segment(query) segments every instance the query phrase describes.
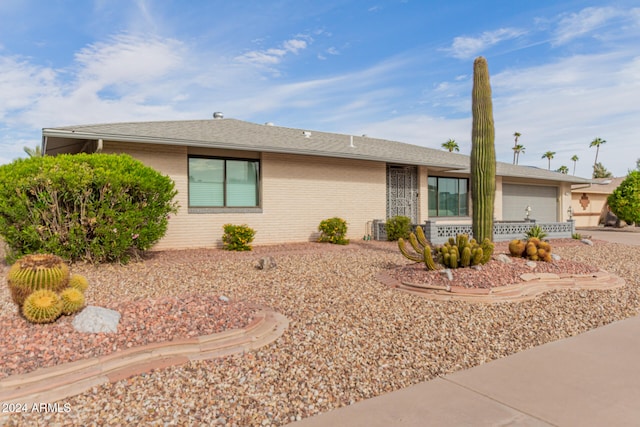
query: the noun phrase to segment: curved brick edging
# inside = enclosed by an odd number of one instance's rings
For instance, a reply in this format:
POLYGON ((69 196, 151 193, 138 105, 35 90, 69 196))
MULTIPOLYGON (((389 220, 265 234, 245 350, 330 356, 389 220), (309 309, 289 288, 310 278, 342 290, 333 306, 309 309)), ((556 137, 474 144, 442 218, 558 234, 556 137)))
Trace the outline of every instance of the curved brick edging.
POLYGON ((406 292, 426 297, 434 300, 447 301, 455 300, 484 303, 492 303, 504 301, 517 302, 531 299, 545 292, 561 289, 567 289, 604 290, 617 288, 625 285, 624 279, 605 271, 601 271, 592 274, 576 275, 560 275, 552 273, 528 273, 521 275, 522 282, 515 284, 491 288, 468 288, 457 286, 433 286, 401 282, 392 277, 388 272, 383 271, 377 274, 378 281, 390 287, 406 292))
POLYGON ((195 360, 211 359, 238 353, 248 352, 273 342, 283 334, 289 322, 285 316, 273 311, 260 310, 253 321, 244 328, 231 330, 209 335, 166 342, 154 343, 117 352, 104 356, 91 358, 40 369, 29 373, 11 376, 0 380, 0 401, 6 404, 12 403, 32 405, 52 402, 82 393, 95 386, 107 383, 111 383, 155 369, 183 364, 195 360))

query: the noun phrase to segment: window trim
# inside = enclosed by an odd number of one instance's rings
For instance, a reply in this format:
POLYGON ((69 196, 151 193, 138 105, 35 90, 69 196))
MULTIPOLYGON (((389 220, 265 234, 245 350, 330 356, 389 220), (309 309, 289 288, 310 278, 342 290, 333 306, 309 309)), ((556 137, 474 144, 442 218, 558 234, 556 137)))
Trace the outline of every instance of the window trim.
POLYGON ((428 205, 427 210, 429 218, 466 218, 470 217, 470 179, 465 177, 445 176, 429 175, 427 178, 427 190, 428 194, 427 201, 428 205), (429 180, 434 177, 436 180, 443 179, 453 179, 458 181, 458 215, 439 215, 439 181, 437 181, 435 207, 433 207, 429 204, 430 188, 429 180), (467 189, 466 196, 467 215, 460 215, 460 201, 459 182, 465 180, 467 189), (436 215, 431 214, 432 209, 436 211, 436 215))
POLYGON ((192 155, 187 155, 187 203, 188 213, 198 214, 217 213, 262 213, 262 158, 251 158, 224 156, 192 155), (190 181, 190 159, 199 159, 222 160, 224 169, 223 172, 223 202, 224 206, 190 206, 190 199, 191 188, 190 181), (227 161, 241 161, 257 163, 258 172, 257 174, 256 197, 258 202, 256 206, 227 206, 227 161))

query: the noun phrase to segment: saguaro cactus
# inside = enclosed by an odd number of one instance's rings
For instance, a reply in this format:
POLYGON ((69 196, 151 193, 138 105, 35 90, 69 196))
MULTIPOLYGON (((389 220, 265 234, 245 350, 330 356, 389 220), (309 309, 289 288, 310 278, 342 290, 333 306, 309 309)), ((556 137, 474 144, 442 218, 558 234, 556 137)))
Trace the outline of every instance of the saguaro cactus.
POLYGON ((483 57, 477 57, 474 62, 474 71, 472 97, 472 146, 470 159, 472 203, 472 229, 474 238, 479 242, 483 242, 486 237, 493 242, 493 220, 495 196, 495 178, 496 164, 494 140, 495 134, 492 106, 491 90, 487 60, 483 57))

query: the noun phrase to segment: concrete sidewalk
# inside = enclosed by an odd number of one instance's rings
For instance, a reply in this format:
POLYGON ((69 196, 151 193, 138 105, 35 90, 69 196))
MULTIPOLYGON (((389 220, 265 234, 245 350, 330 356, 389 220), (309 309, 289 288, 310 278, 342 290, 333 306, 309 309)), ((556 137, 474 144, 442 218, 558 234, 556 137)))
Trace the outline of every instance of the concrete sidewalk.
MULTIPOLYGON (((294 423, 292 427, 313 427, 338 426, 361 427, 486 426, 640 426, 640 315, 569 338, 546 344, 499 360, 367 400, 294 423)), ((640 233, 590 230, 582 232, 594 239, 640 246, 640 233)))
POLYGON ((447 426, 640 426, 640 364, 637 359, 640 352, 640 317, 636 316, 566 339, 550 343, 470 369, 439 378, 294 423, 291 427, 347 426, 351 427, 394 426, 402 427, 447 426))

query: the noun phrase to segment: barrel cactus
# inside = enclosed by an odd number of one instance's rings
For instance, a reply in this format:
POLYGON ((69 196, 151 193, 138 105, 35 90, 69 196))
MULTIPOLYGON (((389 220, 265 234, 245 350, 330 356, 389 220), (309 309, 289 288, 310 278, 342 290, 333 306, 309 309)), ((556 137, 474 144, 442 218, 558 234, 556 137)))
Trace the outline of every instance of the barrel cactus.
POLYGON ((62 301, 59 295, 54 291, 47 289, 41 289, 34 292, 27 296, 22 306, 22 313, 28 321, 35 323, 50 323, 55 321, 62 313, 62 301))
POLYGON ((89 285, 86 277, 82 275, 78 274, 71 274, 70 278, 69 279, 68 286, 71 287, 75 288, 82 292, 86 291, 89 285))
POLYGON ((35 291, 46 289, 54 292, 58 292, 67 287, 69 279, 69 271, 68 267, 62 259, 56 255, 46 254, 34 254, 27 255, 17 260, 11 268, 8 275, 8 283, 12 297, 15 303, 21 306, 29 295, 35 291))
POLYGON ((550 244, 535 237, 533 237, 525 241, 517 239, 513 240, 509 243, 509 251, 512 257, 523 257, 533 261, 540 261, 551 262, 552 258, 551 253, 552 249, 550 244))
POLYGON ((493 222, 496 182, 495 181, 496 166, 495 145, 495 132, 492 108, 491 88, 487 60, 483 57, 477 57, 474 62, 472 98, 472 143, 470 165, 471 174, 472 214, 472 232, 478 242, 482 242, 486 239, 493 240, 493 222))
POLYGON ((66 315, 70 315, 80 311, 84 307, 85 303, 85 298, 83 293, 78 289, 74 287, 68 287, 60 293, 60 297, 62 302, 62 314, 66 315))

